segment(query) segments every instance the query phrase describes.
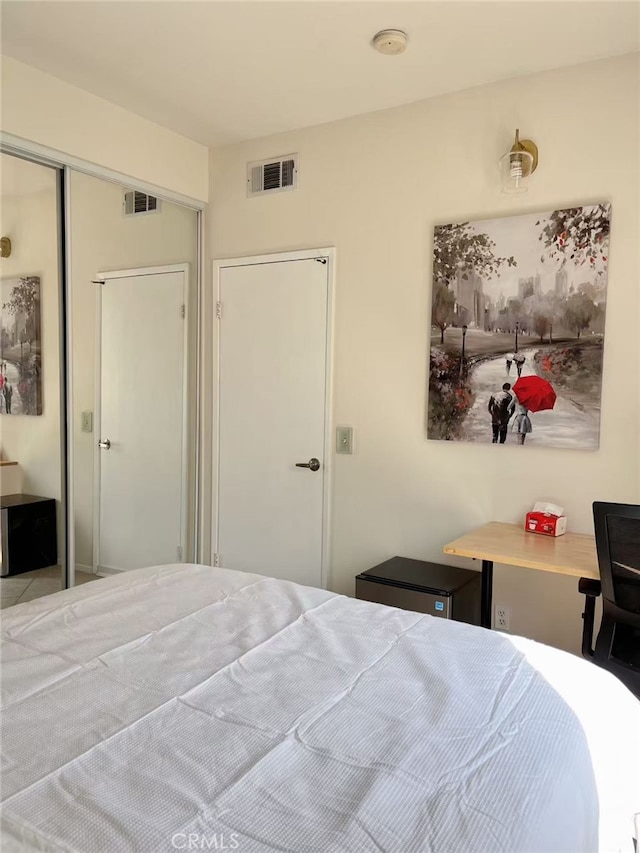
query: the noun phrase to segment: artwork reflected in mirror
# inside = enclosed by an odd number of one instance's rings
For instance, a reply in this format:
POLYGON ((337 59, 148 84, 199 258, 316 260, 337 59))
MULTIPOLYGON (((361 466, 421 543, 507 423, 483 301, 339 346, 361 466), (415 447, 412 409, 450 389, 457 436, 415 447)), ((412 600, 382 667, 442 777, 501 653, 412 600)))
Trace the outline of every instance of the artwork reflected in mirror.
POLYGON ((598 449, 610 225, 610 204, 599 204, 495 219, 437 226, 434 235, 431 334, 426 425, 428 439, 588 450, 598 449))
POLYGON ((39 276, 26 276, 19 278, 1 280, 0 358, 0 413, 8 415, 42 415, 40 280, 39 276))

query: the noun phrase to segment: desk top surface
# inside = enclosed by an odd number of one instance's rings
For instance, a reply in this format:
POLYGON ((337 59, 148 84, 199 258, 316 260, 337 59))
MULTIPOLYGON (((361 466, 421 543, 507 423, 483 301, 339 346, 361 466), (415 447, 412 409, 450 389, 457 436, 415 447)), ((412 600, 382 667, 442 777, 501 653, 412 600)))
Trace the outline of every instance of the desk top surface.
POLYGON ((443 553, 493 561, 499 563, 588 578, 600 579, 596 550, 595 537, 587 534, 567 533, 557 537, 551 537, 526 531, 523 526, 496 522, 491 522, 468 533, 444 546, 443 553))

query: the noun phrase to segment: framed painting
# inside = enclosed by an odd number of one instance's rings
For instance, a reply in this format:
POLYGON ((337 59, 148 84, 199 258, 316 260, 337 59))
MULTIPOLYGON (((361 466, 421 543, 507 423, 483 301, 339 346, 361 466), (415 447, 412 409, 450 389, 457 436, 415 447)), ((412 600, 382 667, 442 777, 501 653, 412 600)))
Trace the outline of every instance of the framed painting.
POLYGON ((19 278, 2 280, 0 284, 1 302, 0 329, 0 413, 4 415, 42 415, 42 409, 40 278, 36 276, 26 276, 19 278))
POLYGON ((436 226, 434 234, 431 330, 426 424, 428 439, 588 450, 598 449, 611 207, 604 203, 489 220, 436 226))

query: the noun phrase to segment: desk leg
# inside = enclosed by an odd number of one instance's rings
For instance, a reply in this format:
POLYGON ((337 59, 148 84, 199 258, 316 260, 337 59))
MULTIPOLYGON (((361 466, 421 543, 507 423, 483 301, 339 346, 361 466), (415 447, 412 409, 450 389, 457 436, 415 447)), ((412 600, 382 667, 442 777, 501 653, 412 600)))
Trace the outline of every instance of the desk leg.
POLYGON ((481 616, 480 623, 482 627, 491 629, 492 615, 492 595, 493 573, 493 561, 483 559, 482 564, 481 606, 481 616))

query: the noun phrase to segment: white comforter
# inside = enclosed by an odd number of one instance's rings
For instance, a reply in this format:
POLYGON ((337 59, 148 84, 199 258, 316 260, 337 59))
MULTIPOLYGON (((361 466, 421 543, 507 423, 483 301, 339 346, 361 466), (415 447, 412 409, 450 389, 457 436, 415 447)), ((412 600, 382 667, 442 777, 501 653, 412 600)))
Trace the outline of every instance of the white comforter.
POLYGON ((365 851, 459 853, 631 850, 632 814, 640 809, 640 705, 614 677, 578 658, 522 639, 239 572, 183 565, 133 571, 9 609, 3 612, 2 691, 2 850, 78 851, 82 853, 160 853, 177 850, 306 851, 357 853, 365 851))

